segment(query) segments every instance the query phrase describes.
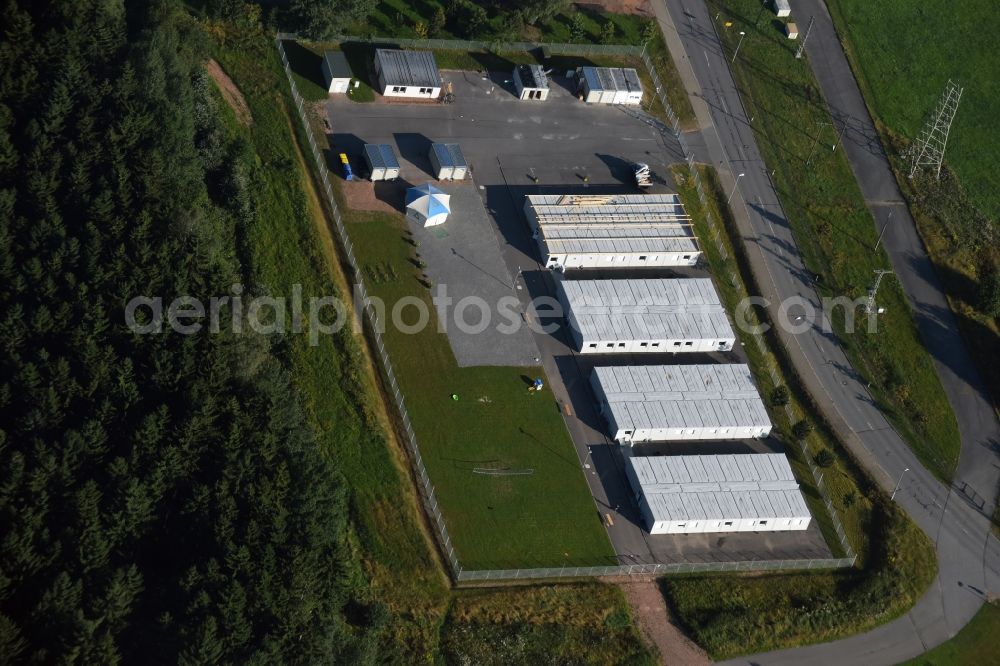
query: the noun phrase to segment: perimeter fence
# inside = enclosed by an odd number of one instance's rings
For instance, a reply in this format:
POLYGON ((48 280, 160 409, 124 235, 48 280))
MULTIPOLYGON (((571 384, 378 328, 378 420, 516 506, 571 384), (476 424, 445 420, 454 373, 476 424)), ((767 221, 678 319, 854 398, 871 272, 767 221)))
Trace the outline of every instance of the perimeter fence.
MULTIPOLYGON (((350 278, 356 301, 362 304, 363 322, 377 352, 379 367, 397 410, 403 431, 403 440, 411 461, 422 506, 433 525, 439 545, 454 580, 459 582, 610 576, 655 575, 688 573, 827 569, 853 566, 855 558, 828 499, 824 495, 848 557, 832 558, 660 563, 640 563, 606 566, 533 568, 498 570, 469 570, 462 567, 454 547, 432 483, 423 460, 413 426, 381 332, 384 325, 377 310, 369 301, 363 274, 334 196, 327 162, 316 140, 305 102, 299 92, 282 41, 297 38, 292 34, 278 33, 276 42, 301 125, 306 135, 341 248, 351 270, 350 278)), ((677 118, 665 98, 661 84, 643 48, 632 46, 566 44, 512 43, 501 44, 459 40, 357 39, 350 40, 392 45, 455 49, 526 50, 545 47, 552 53, 596 53, 641 55, 647 63, 662 104, 675 124, 672 129, 661 127, 662 131, 669 131, 679 138, 677 118)), ((692 168, 703 203, 706 199, 696 170, 692 168)), ((716 241, 723 247, 716 229, 716 241)), ((688 156, 689 163, 693 165, 693 156, 688 156)))

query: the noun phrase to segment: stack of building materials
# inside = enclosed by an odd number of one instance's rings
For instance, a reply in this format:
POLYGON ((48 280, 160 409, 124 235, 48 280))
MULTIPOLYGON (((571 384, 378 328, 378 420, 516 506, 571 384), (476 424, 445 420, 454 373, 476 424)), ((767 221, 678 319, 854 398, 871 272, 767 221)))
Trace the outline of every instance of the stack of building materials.
POLYGON ((578 350, 583 353, 640 353, 729 351, 735 343, 735 335, 711 280, 706 278, 679 279, 558 280, 557 284, 558 294, 578 350))
POLYGON ((609 427, 609 434, 620 443, 681 441, 694 440, 735 440, 767 437, 770 433, 771 423, 747 365, 743 364, 700 365, 615 366, 594 368, 591 377, 591 385, 609 427))
POLYGON ((626 457, 626 472, 649 531, 653 534, 677 534, 760 531, 798 531, 807 529, 811 521, 810 513, 786 457, 780 454, 745 454, 741 455, 717 455, 626 457))
POLYGON ((537 240, 544 264, 550 269, 597 268, 628 268, 696 265, 702 252, 692 229, 690 218, 674 193, 652 195, 527 195, 525 203, 525 214, 537 240))
POLYGON ((634 176, 636 181, 636 185, 641 188, 647 188, 652 186, 652 174, 649 165, 645 163, 634 163, 634 176))
POLYGON ((468 166, 459 144, 452 144, 432 143, 429 156, 434 174, 440 180, 462 180, 467 176, 468 166))
POLYGON ((371 181, 393 180, 398 179, 400 172, 400 164, 391 145, 385 144, 364 144, 364 151, 365 160, 370 172, 371 181))

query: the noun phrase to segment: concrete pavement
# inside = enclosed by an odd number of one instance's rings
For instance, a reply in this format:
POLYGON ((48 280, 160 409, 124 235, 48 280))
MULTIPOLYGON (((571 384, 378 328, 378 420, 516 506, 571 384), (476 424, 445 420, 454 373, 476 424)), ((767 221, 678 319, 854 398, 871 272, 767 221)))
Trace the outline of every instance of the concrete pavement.
MULTIPOLYGON (((935 543, 940 564, 939 575, 926 593, 905 616, 870 632, 830 643, 758 655, 731 663, 786 664, 808 662, 820 664, 892 664, 913 657, 948 639, 970 620, 983 601, 975 590, 997 592, 999 551, 996 539, 989 536, 989 521, 984 512, 992 512, 1000 469, 996 466, 997 420, 957 413, 963 438, 963 452, 955 487, 947 488, 926 471, 877 408, 834 337, 816 325, 802 334, 779 333, 795 367, 846 445, 885 490, 889 491, 906 468, 896 500, 935 543)), ((772 182, 756 146, 756 140, 729 69, 730 54, 723 52, 707 8, 702 0, 656 0, 656 16, 694 106, 711 163, 718 168, 724 188, 738 187, 733 209, 752 267, 765 297, 772 301, 772 313, 781 300, 799 296, 819 311, 820 300, 812 286, 772 182), (735 174, 745 174, 736 184, 735 174)), ((967 375, 954 373, 955 395, 968 399, 978 391, 967 375)), ((899 248, 899 237, 887 235, 886 241, 899 248)), ((959 338, 950 338, 952 346, 960 346, 959 338)), ((928 285, 926 273, 916 271, 928 285)))

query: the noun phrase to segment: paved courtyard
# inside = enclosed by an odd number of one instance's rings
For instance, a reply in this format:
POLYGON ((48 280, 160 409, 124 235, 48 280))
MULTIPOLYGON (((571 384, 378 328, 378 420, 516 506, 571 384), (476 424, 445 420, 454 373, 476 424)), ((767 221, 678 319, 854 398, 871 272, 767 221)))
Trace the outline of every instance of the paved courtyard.
MULTIPOLYGON (((471 167, 472 183, 440 185, 448 193, 463 193, 457 202, 462 212, 436 230, 416 230, 432 281, 456 286, 468 281, 470 293, 513 294, 520 298, 523 312, 530 298, 555 295, 552 275, 539 264, 537 250, 523 213, 524 195, 538 193, 613 193, 638 192, 632 180, 631 163, 645 161, 659 178, 652 192, 672 191, 668 165, 684 160, 677 140, 663 136, 637 112, 616 107, 584 104, 571 95, 572 82, 556 76, 549 99, 542 102, 519 101, 512 92, 505 73, 441 72, 444 79, 454 84, 455 100, 452 104, 357 104, 334 96, 327 102, 333 153, 346 152, 360 170, 363 143, 390 143, 398 149, 402 180, 413 185, 434 180, 427 154, 432 142, 459 143, 471 167), (468 194, 479 196, 482 220, 468 194), (503 269, 485 256, 494 252, 503 269)), ((457 356, 465 361, 522 365, 521 357, 539 356, 575 446, 600 516, 614 521, 607 530, 621 563, 795 559, 831 556, 815 521, 805 532, 680 535, 649 535, 644 528, 626 477, 620 447, 608 438, 589 386, 589 372, 595 361, 615 363, 741 362, 742 351, 720 355, 650 355, 596 359, 578 355, 570 348, 563 320, 561 329, 551 334, 534 333, 523 354, 490 335, 484 342, 448 337, 457 356), (476 349, 498 343, 497 350, 476 349)), ((698 453, 774 450, 777 441, 701 443, 698 453)), ((656 277, 707 277, 702 269, 666 269, 656 277)), ((654 277, 648 272, 615 277, 654 277)), ((587 273, 588 277, 607 277, 611 275, 587 273)))
POLYGON ((453 302, 445 318, 447 336, 459 366, 501 365, 506 366, 537 366, 539 353, 530 329, 522 325, 514 332, 503 332, 497 327, 505 321, 500 318, 498 307, 504 297, 512 301, 520 320, 524 321, 521 303, 514 293, 515 285, 502 257, 495 228, 485 209, 473 183, 467 182, 439 183, 440 189, 450 195, 451 215, 445 224, 427 228, 408 218, 408 223, 416 241, 421 258, 427 265, 425 271, 433 283, 435 295, 447 295, 453 302), (488 306, 490 321, 484 321, 482 312, 475 305, 463 306, 472 297, 488 306), (458 316, 466 323, 464 327, 457 323, 458 316))

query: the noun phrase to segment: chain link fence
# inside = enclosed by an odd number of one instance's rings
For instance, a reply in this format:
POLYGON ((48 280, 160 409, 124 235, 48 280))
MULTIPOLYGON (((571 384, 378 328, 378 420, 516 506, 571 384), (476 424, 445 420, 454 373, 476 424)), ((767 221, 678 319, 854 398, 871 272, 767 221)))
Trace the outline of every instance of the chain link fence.
MULTIPOLYGON (((363 320, 373 341, 385 383, 394 400, 405 435, 403 440, 412 462, 421 502, 435 529, 439 545, 456 582, 579 577, 648 575, 708 572, 796 570, 839 568, 853 566, 855 558, 828 499, 824 496, 848 556, 843 558, 768 560, 750 560, 723 562, 638 564, 584 567, 534 568, 504 570, 467 570, 462 567, 453 545, 432 483, 422 458, 413 426, 381 332, 384 326, 375 307, 368 301, 368 291, 350 239, 334 196, 326 160, 316 140, 303 99, 299 93, 282 41, 296 36, 278 33, 276 43, 296 107, 316 165, 327 203, 332 215, 337 236, 350 268, 355 302, 362 304, 363 320)), ((377 40, 381 43, 421 46, 441 44, 438 48, 484 48, 483 43, 454 40, 377 40)), ((522 50, 541 46, 574 49, 578 52, 580 48, 607 49, 612 48, 629 49, 618 53, 638 53, 638 47, 597 45, 547 45, 515 43, 507 45, 522 50)), ((688 160, 696 179, 699 196, 703 202, 707 201, 697 172, 693 167, 693 155, 688 160)), ((716 241, 723 252, 725 248, 710 217, 716 241)), ((663 97, 664 108, 673 113, 663 97)), ((658 92, 662 93, 657 79, 658 92)), ((822 484, 821 474, 817 483, 822 484)))
POLYGON ((282 41, 284 35, 279 35, 276 42, 293 98, 312 153, 340 243, 351 269, 354 294, 357 303, 363 304, 363 312, 367 319, 368 329, 378 353, 378 357, 388 390, 393 396, 405 433, 404 442, 411 458, 418 481, 418 489, 424 507, 436 529, 439 543, 453 574, 457 577, 462 571, 437 500, 434 488, 422 459, 416 437, 399 384, 390 361, 381 332, 384 326, 375 307, 369 302, 367 288, 362 277, 362 272, 334 196, 326 161, 315 139, 303 99, 298 91, 282 41))

